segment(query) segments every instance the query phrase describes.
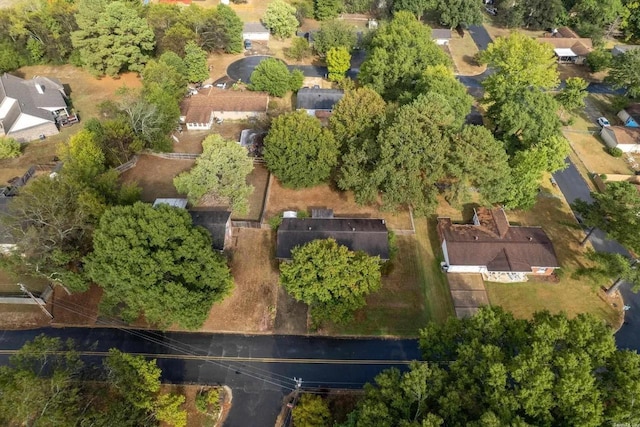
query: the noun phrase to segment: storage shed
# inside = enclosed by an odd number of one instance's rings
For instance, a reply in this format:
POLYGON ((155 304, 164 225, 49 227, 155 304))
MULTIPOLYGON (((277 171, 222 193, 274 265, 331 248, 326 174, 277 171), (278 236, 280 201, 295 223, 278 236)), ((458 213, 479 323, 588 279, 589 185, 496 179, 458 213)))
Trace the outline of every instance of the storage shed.
POLYGON ((249 40, 268 41, 270 37, 270 31, 262 23, 258 22, 248 22, 244 24, 243 31, 243 40, 249 40))

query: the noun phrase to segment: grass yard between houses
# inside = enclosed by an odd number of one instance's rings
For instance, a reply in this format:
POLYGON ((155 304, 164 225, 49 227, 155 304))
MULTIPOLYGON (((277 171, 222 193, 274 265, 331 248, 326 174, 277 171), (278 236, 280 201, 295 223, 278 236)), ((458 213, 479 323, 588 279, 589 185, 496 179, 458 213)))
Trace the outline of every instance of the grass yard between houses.
POLYGON ((265 218, 268 219, 288 210, 297 211, 306 211, 310 214, 312 208, 328 208, 333 210, 336 217, 355 218, 380 218, 385 219, 388 228, 392 230, 412 230, 411 218, 408 210, 400 210, 396 213, 379 211, 379 206, 373 205, 360 205, 355 202, 355 198, 352 192, 343 192, 324 184, 309 188, 297 190, 283 187, 277 179, 272 176, 270 192, 265 211, 265 218))
POLYGON ((454 314, 453 307, 446 278, 439 268, 441 255, 435 251, 439 247, 434 221, 421 218, 415 220, 416 235, 397 235, 398 252, 393 264, 393 270, 384 278, 381 290, 367 298, 367 306, 357 311, 354 320, 346 325, 331 325, 320 332, 327 334, 417 336, 419 331, 430 321, 441 323, 454 314))
POLYGON ((577 227, 575 219, 562 194, 545 179, 543 183, 543 189, 534 208, 529 211, 508 211, 507 216, 512 225, 533 226, 541 226, 548 234, 552 242, 562 270, 561 278, 558 283, 534 280, 523 283, 496 283, 486 282, 486 289, 492 305, 501 306, 520 318, 530 318, 535 311, 548 310, 553 313, 564 312, 571 317, 581 313, 591 313, 615 327, 619 326, 621 319, 621 301, 613 299, 608 299, 600 288, 608 283, 596 283, 586 278, 575 279, 571 277, 573 272, 581 266, 589 265, 584 256, 585 248, 580 247, 580 243, 584 237, 584 232, 577 227), (613 303, 617 304, 617 308, 613 308, 613 303))
POLYGON ((240 228, 235 228, 234 232, 231 264, 231 269, 234 279, 235 287, 230 296, 212 307, 208 318, 200 331, 205 332, 229 332, 264 333, 273 331, 278 288, 278 272, 273 255, 275 246, 274 235, 271 230, 240 228))
POLYGON ((474 57, 479 51, 471 36, 467 32, 463 38, 456 31, 452 31, 452 37, 449 43, 449 50, 458 72, 460 75, 471 76, 480 74, 486 70, 486 65, 479 65, 474 57))
POLYGON ((121 174, 120 177, 121 182, 128 183, 136 183, 142 188, 141 201, 152 203, 157 198, 168 198, 185 197, 177 192, 173 184, 173 178, 181 173, 190 169, 194 164, 196 160, 188 160, 166 159, 146 154, 140 154, 136 166, 121 174))

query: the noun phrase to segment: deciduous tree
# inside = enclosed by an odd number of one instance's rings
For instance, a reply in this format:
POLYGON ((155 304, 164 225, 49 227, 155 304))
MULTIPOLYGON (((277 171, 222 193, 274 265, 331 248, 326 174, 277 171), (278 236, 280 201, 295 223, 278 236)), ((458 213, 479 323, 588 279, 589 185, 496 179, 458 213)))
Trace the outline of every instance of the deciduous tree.
POLYGON ((322 23, 320 29, 314 36, 314 50, 323 57, 332 48, 336 48, 343 47, 350 51, 356 46, 356 35, 355 28, 346 22, 341 20, 330 20, 322 23))
POLYGON ((341 11, 342 7, 342 0, 314 0, 314 14, 316 18, 321 21, 336 18, 341 11))
POLYGON ((423 15, 426 11, 434 8, 436 2, 433 0, 397 0, 393 2, 393 9, 395 12, 402 11, 408 11, 414 14, 418 20, 421 20, 423 15))
POLYGON ((557 96, 557 99, 564 108, 570 111, 575 111, 584 108, 585 104, 584 100, 588 94, 586 90, 589 84, 583 79, 579 77, 571 77, 566 80, 565 86, 557 96))
POLYGON ((228 295, 233 285, 229 270, 220 256, 214 253, 211 247, 211 239, 204 230, 192 227, 191 218, 186 211, 166 206, 153 207, 142 202, 131 206, 120 206, 109 209, 102 216, 93 238, 93 252, 85 258, 85 268, 89 276, 104 289, 104 295, 101 307, 106 313, 118 314, 127 321, 133 321, 143 314, 148 321, 163 327, 175 324, 191 329, 199 328, 206 318, 213 304, 228 295))
POLYGON ((100 174, 105 171, 105 155, 95 138, 94 134, 88 130, 84 129, 70 138, 69 143, 63 143, 58 150, 59 157, 64 160, 63 172, 73 181, 89 184, 100 174))
POLYGON ((627 95, 631 97, 636 97, 640 96, 640 48, 636 48, 628 51, 621 55, 615 57, 612 64, 611 68, 607 77, 608 81, 616 88, 621 88, 625 89, 627 95))
POLYGON ((476 0, 437 0, 435 4, 435 9, 438 13, 440 18, 440 22, 451 28, 455 28, 459 26, 465 27, 471 25, 481 24, 483 19, 482 8, 482 3, 476 0))
POLYGON ((292 297, 309 305, 314 322, 318 324, 325 321, 344 323, 352 319, 353 312, 366 304, 365 297, 381 287, 380 261, 378 257, 371 257, 363 252, 351 252, 347 247, 340 245, 333 239, 313 241, 292 251, 292 261, 280 265, 280 282, 292 297))
POLYGON ((298 26, 298 21, 296 17, 296 9, 292 6, 283 0, 274 0, 268 5, 263 18, 263 23, 277 38, 289 38, 294 34, 298 26))
POLYGON ((298 426, 313 427, 323 427, 328 425, 331 418, 331 414, 328 405, 322 397, 317 395, 304 393, 298 403, 292 410, 292 417, 294 425, 298 426))
POLYGON ((365 386, 365 396, 351 416, 352 425, 359 427, 374 425, 394 426, 411 425, 433 426, 450 425, 488 426, 507 425, 572 425, 597 426, 638 420, 633 412, 635 399, 640 393, 640 377, 635 369, 640 362, 640 356, 634 352, 616 350, 611 330, 599 320, 584 313, 572 319, 546 312, 536 313, 531 320, 519 320, 497 308, 482 308, 475 316, 461 320, 453 318, 443 325, 429 324, 421 333, 420 343, 425 361, 413 364, 408 372, 402 373, 395 369, 388 370, 376 377, 375 383, 365 386))
POLYGON ((142 71, 144 65, 149 59, 155 45, 154 34, 144 18, 140 17, 135 7, 130 3, 119 1, 109 3, 103 2, 92 2, 85 0, 79 6, 79 12, 76 16, 78 30, 72 33, 73 46, 80 52, 82 63, 92 72, 98 75, 106 74, 114 76, 124 70, 137 71, 142 71))
POLYGON ((242 215, 248 213, 248 197, 253 191, 253 187, 247 184, 247 177, 253 169, 253 161, 248 156, 247 149, 234 141, 226 140, 219 135, 215 134, 207 137, 202 143, 203 153, 196 161, 195 165, 189 172, 184 172, 174 179, 174 184, 178 192, 186 194, 190 201, 195 204, 207 193, 212 193, 222 200, 229 203, 233 211, 242 215))
POLYGON ((607 293, 610 295, 615 293, 623 281, 631 283, 633 291, 637 292, 640 288, 640 271, 636 266, 636 262, 631 260, 624 256, 619 254, 589 251, 587 257, 596 264, 589 267, 581 267, 574 273, 578 277, 586 275, 600 281, 603 286, 608 288, 607 293), (612 285, 610 280, 615 280, 612 285))
POLYGON ((286 65, 280 60, 273 58, 269 58, 261 61, 252 73, 250 78, 251 82, 249 89, 251 90, 268 92, 271 96, 283 97, 289 90, 297 91, 301 86, 302 82, 300 78, 301 71, 297 70, 290 72, 286 65))
POLYGON ((184 62, 187 69, 187 77, 190 82, 195 83, 199 83, 209 78, 209 74, 207 60, 207 53, 194 42, 192 41, 185 44, 185 51, 184 62))
POLYGON ((466 117, 471 110, 473 99, 467 92, 467 88, 456 79, 451 69, 441 64, 433 66, 428 66, 424 72, 420 77, 416 84, 416 94, 423 93, 435 93, 443 96, 456 115, 456 126, 462 126, 466 117))
POLYGON ((322 127, 318 119, 310 116, 303 111, 297 111, 292 113, 282 115, 273 120, 270 130, 264 141, 264 158, 268 169, 286 186, 294 188, 310 187, 322 183, 328 179, 332 170, 336 166, 338 154, 338 144, 330 131, 322 127))
POLYGON ((15 139, 8 137, 0 137, 0 160, 5 159, 15 158, 20 156, 21 152, 21 148, 20 144, 15 139))
POLYGON ((629 249, 637 253, 640 252, 640 198, 633 184, 624 181, 607 183, 606 189, 603 193, 595 192, 590 194, 594 201, 590 203, 577 199, 572 206, 575 211, 580 214, 584 224, 590 227, 596 227, 606 232, 609 237, 616 240, 629 249))
POLYGON ((343 47, 329 49, 327 53, 326 60, 329 74, 328 75, 329 80, 334 81, 340 81, 344 78, 346 73, 351 67, 351 56, 348 50, 343 47))
POLYGON ((432 41, 430 28, 421 23, 410 12, 399 11, 389 23, 381 26, 375 33, 368 48, 367 58, 361 67, 359 78, 360 82, 372 88, 382 95, 385 100, 396 100, 407 93, 414 91, 415 81, 419 79, 427 66, 441 64, 449 66, 451 62, 444 52, 432 41))

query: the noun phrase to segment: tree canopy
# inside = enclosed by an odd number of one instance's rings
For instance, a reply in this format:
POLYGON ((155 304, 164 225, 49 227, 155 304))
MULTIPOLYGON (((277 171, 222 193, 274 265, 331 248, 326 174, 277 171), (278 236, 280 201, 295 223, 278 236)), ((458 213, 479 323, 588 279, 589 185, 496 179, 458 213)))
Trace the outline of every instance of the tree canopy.
POLYGON ((150 322, 165 328, 175 323, 190 330, 201 326, 214 303, 220 301, 229 294, 233 286, 230 272, 223 259, 212 250, 210 237, 206 231, 192 226, 191 217, 187 211, 163 205, 153 208, 150 204, 138 203, 131 206, 118 206, 105 211, 93 236, 93 252, 85 258, 85 269, 90 278, 102 287, 104 292, 101 308, 107 313, 120 315, 125 321, 135 321, 141 314, 150 322))
POLYGON ((130 3, 121 1, 108 2, 92 2, 88 0, 82 0, 79 5, 79 11, 75 18, 79 29, 71 34, 73 45, 78 50, 82 62, 87 69, 98 75, 107 74, 113 76, 124 70, 137 71, 142 71, 145 63, 149 60, 155 45, 154 34, 144 18, 140 17, 139 13, 136 7, 130 3))
POLYGON ((629 97, 636 97, 640 96, 640 48, 636 48, 628 51, 621 55, 614 57, 607 79, 616 88, 620 88, 625 89, 626 93, 629 97))
POLYGON ((353 312, 366 304, 365 297, 381 288, 380 257, 371 257, 363 252, 352 252, 347 247, 340 245, 333 239, 313 241, 292 251, 292 261, 280 264, 280 282, 287 292, 295 299, 309 305, 313 321, 317 324, 327 321, 345 323, 352 319, 353 312))
POLYGON ((294 425, 308 427, 322 427, 327 426, 331 418, 331 414, 327 405, 327 404, 321 396, 310 394, 303 394, 298 403, 292 410, 292 417, 294 425))
POLYGON ((247 184, 247 177, 253 169, 253 161, 248 155, 246 148, 231 140, 226 140, 217 134, 209 135, 202 143, 203 153, 196 160, 195 166, 189 171, 185 172, 174 178, 174 184, 178 192, 186 194, 190 202, 196 204, 206 193, 212 193, 223 201, 228 202, 234 212, 241 214, 248 214, 248 198, 253 191, 253 187, 247 184))
POLYGON ((435 9, 439 15, 440 21, 443 24, 451 28, 455 28, 459 26, 466 27, 470 25, 478 25, 482 23, 483 19, 483 10, 482 12, 483 3, 475 0, 435 0, 435 9))
POLYGON ((332 170, 337 165, 338 149, 338 144, 330 131, 322 127, 319 121, 314 117, 310 116, 303 110, 285 114, 274 119, 267 135, 264 140, 264 150, 263 155, 268 169, 286 186, 294 188, 301 188, 313 186, 322 183, 328 179, 332 170))
POLYGON ((320 29, 314 36, 314 49, 319 55, 324 56, 332 48, 336 48, 343 47, 350 51, 356 46, 356 35, 355 28, 347 22, 340 20, 330 20, 322 23, 320 29))
POLYGON ((565 86, 556 97, 559 103, 565 108, 570 111, 574 111, 585 107, 585 99, 588 94, 586 90, 588 86, 588 82, 579 77, 571 77, 565 80, 565 86))
POLYGON ((298 21, 296 17, 296 8, 282 0, 274 0, 268 5, 262 20, 265 26, 278 38, 288 38, 295 34, 295 32, 298 26, 298 21))
POLYGON ((194 83, 199 83, 209 78, 209 70, 207 62, 207 55, 205 51, 197 45, 194 41, 189 41, 184 48, 185 53, 184 58, 184 64, 186 68, 188 81, 194 83))
POLYGON ((282 97, 290 90, 297 91, 302 86, 303 76, 300 70, 296 70, 290 72, 285 63, 275 58, 269 58, 261 61, 252 73, 250 77, 251 83, 248 89, 258 91, 264 91, 273 96, 282 97))
POLYGON ((413 92, 415 83, 427 67, 441 64, 449 66, 451 62, 448 56, 432 41, 430 28, 419 21, 410 13, 406 11, 401 11, 396 13, 390 22, 382 25, 374 34, 367 49, 367 57, 361 68, 359 79, 361 83, 372 88, 382 95, 385 100, 396 100, 407 93, 413 92))
POLYGON ((408 372, 390 369, 377 376, 374 384, 365 385, 365 396, 351 416, 351 426, 430 426, 453 425, 479 426, 520 425, 569 425, 596 426, 624 423, 637 423, 640 418, 633 404, 640 396, 640 371, 630 369, 640 365, 640 356, 635 352, 616 350, 611 330, 604 323, 589 315, 582 314, 572 319, 546 312, 536 313, 532 320, 519 320, 498 308, 484 307, 474 317, 463 319, 450 318, 445 325, 430 324, 421 331, 420 344, 425 362, 414 363, 408 372))
POLYGON ((616 240, 629 249, 637 253, 640 252, 640 198, 634 185, 628 182, 608 182, 604 192, 591 192, 592 203, 579 199, 575 201, 572 207, 581 217, 585 226, 601 228, 612 239, 616 240))
POLYGON ((337 48, 332 48, 327 52, 326 59, 328 71, 328 76, 329 80, 338 82, 344 79, 346 73, 351 67, 351 55, 345 47, 339 47, 337 48))
POLYGON ((178 407, 185 401, 184 396, 160 393, 160 371, 155 360, 148 361, 142 356, 133 356, 112 348, 101 366, 86 366, 80 358, 72 340, 65 341, 41 335, 26 344, 15 354, 10 357, 8 365, 0 367, 0 422, 4 425, 45 425, 69 427, 84 424, 99 426, 145 427, 158 425, 160 421, 170 422, 175 427, 186 427, 186 412, 178 407))

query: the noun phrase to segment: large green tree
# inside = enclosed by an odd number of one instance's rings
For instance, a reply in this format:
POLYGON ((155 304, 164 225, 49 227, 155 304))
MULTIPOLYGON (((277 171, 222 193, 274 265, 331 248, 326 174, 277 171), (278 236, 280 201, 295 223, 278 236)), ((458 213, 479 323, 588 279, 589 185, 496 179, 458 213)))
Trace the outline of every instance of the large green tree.
POLYGON ((440 426, 444 425, 485 426, 564 425, 599 426, 620 423, 637 423, 640 419, 633 405, 640 396, 640 376, 635 369, 640 363, 640 356, 634 352, 616 350, 611 330, 600 320, 584 313, 570 320, 562 314, 536 313, 532 320, 519 320, 498 308, 482 308, 474 317, 463 319, 450 318, 445 325, 430 324, 421 333, 420 343, 425 362, 413 364, 408 372, 402 373, 396 369, 388 370, 376 377, 375 383, 365 386, 365 396, 351 416, 352 426, 440 426))
POLYGON ((321 21, 332 19, 336 18, 341 11, 342 7, 342 0, 314 0, 314 14, 316 18, 321 21))
POLYGON ((296 17, 296 8, 282 0, 274 0, 268 5, 262 20, 265 26, 278 38, 288 38, 295 34, 295 32, 298 26, 298 21, 296 17))
POLYGON ((292 410, 292 418, 295 426, 312 427, 323 427, 327 426, 332 417, 328 406, 324 399, 320 396, 312 394, 303 394, 298 403, 292 410))
POLYGON ((184 63, 186 67, 188 80, 193 83, 199 83, 209 78, 209 74, 207 60, 207 53, 194 42, 188 42, 185 46, 185 50, 184 63))
POLYGON ((271 127, 264 141, 264 158, 268 169, 286 186, 294 188, 301 188, 313 186, 326 181, 337 163, 338 151, 338 144, 330 131, 322 127, 319 121, 302 110, 282 115, 273 120, 271 127))
POLYGON ((322 23, 320 29, 314 36, 314 50, 323 57, 332 48, 336 48, 343 47, 350 51, 356 46, 356 35, 355 28, 347 22, 340 20, 330 20, 322 23))
POLYGON ((106 313, 119 314, 125 321, 133 321, 142 315, 150 322, 165 328, 174 324, 191 329, 199 328, 206 318, 213 304, 228 295, 233 286, 229 270, 222 258, 212 250, 210 236, 203 230, 192 226, 191 218, 187 211, 167 206, 152 207, 142 202, 131 206, 120 206, 109 209, 103 215, 93 237, 93 252, 85 258, 85 268, 90 278, 100 285, 105 291, 101 306, 106 313))
POLYGON ((616 88, 620 88, 625 89, 626 93, 629 97, 636 97, 640 96, 640 48, 636 48, 628 51, 621 55, 614 57, 613 62, 608 74, 607 79, 616 88))
POLYGON ((366 304, 366 296, 380 288, 381 284, 380 261, 379 257, 371 257, 363 252, 352 252, 347 247, 340 245, 333 239, 313 241, 292 251, 292 261, 280 265, 280 282, 292 297, 309 305, 313 321, 317 324, 327 321, 345 323, 352 319, 353 312, 366 304))
POLYGON ((332 48, 327 52, 326 59, 328 71, 328 76, 329 80, 338 82, 343 80, 347 71, 351 68, 351 56, 348 50, 342 46, 337 48, 332 48))
POLYGON ((621 27, 622 27, 627 41, 640 40, 640 1, 636 0, 624 0, 624 6, 626 9, 625 18, 622 23, 621 27))
POLYGON ((15 354, 10 357, 8 365, 0 367, 0 421, 4 425, 46 425, 68 427, 80 425, 136 427, 157 426, 160 421, 170 421, 174 427, 186 427, 186 412, 178 407, 185 401, 184 396, 160 393, 160 371, 154 360, 146 361, 144 357, 129 355, 112 348, 101 366, 85 366, 72 340, 65 341, 41 335, 26 344, 15 354))
POLYGON ((568 111, 575 111, 584 108, 585 104, 585 99, 588 94, 587 92, 588 82, 579 77, 570 77, 565 82, 565 86, 556 97, 559 103, 568 111))
MULTIPOLYGON (((520 3, 521 7, 517 8, 522 14, 523 23, 525 27, 538 30, 544 30, 557 27, 566 17, 566 12, 562 0, 530 0, 520 3)), ((499 12, 502 13, 502 8, 499 12)))
POLYGON ((291 90, 296 91, 301 88, 303 77, 301 71, 297 70, 290 72, 285 63, 275 58, 269 58, 261 61, 252 73, 250 78, 251 82, 248 89, 258 91, 264 91, 273 96, 281 97, 291 90))
POLYGON ((407 11, 413 13, 417 19, 421 20, 425 12, 431 9, 435 6, 435 0, 395 0, 393 3, 393 9, 395 12, 402 11, 407 11))
POLYGON ((367 57, 361 68, 359 79, 361 83, 372 88, 382 95, 385 100, 396 100, 407 93, 414 92, 415 81, 419 79, 427 66, 442 64, 449 66, 451 62, 448 56, 432 41, 430 28, 419 21, 410 12, 399 11, 390 22, 382 25, 374 34, 367 51, 367 57))
POLYGON ((482 9, 483 3, 477 0, 436 0, 435 5, 435 10, 438 12, 441 23, 451 28, 455 28, 459 26, 465 27, 471 25, 478 25, 482 23, 483 19, 482 9))
POLYGON ((183 60, 174 52, 169 51, 164 53, 156 60, 152 60, 147 63, 142 73, 143 87, 146 94, 154 93, 155 89, 167 94, 174 98, 177 102, 181 101, 186 93, 188 80, 187 77, 187 68, 183 60))
POLYGON ((144 65, 149 59, 155 45, 154 34, 144 18, 139 16, 139 11, 130 3, 121 1, 109 2, 83 0, 79 6, 79 11, 76 15, 78 30, 71 33, 74 48, 78 50, 82 62, 87 69, 98 75, 106 74, 114 76, 123 71, 142 71, 144 65))
POLYGON ((575 273, 576 277, 585 276, 589 276, 602 283, 607 290, 607 294, 611 295, 615 293, 624 281, 630 283, 634 292, 640 291, 640 270, 636 267, 636 262, 620 254, 589 251, 587 254, 587 258, 594 262, 592 266, 579 268, 575 273), (610 283, 613 279, 613 284, 610 283))
POLYGON ((634 185, 625 181, 621 182, 608 182, 605 191, 601 193, 595 192, 590 194, 594 202, 590 203, 577 199, 572 206, 575 211, 580 214, 584 224, 589 227, 596 227, 606 232, 609 238, 616 240, 629 249, 637 253, 640 252, 640 198, 634 185))
POLYGON ((192 203, 197 203, 206 193, 214 193, 216 197, 228 202, 234 212, 241 214, 248 214, 248 197, 253 191, 253 187, 247 184, 247 177, 253 169, 253 161, 248 155, 246 148, 234 141, 225 139, 217 134, 208 136, 202 143, 203 152, 190 171, 182 173, 174 179, 174 184, 178 192, 186 194, 192 203))
POLYGON ((422 93, 435 93, 443 96, 448 104, 453 110, 456 117, 455 126, 460 126, 464 123, 466 116, 470 113, 473 99, 467 92, 467 88, 460 82, 455 77, 451 69, 441 64, 433 66, 428 66, 416 82, 416 90, 412 97, 422 93))

